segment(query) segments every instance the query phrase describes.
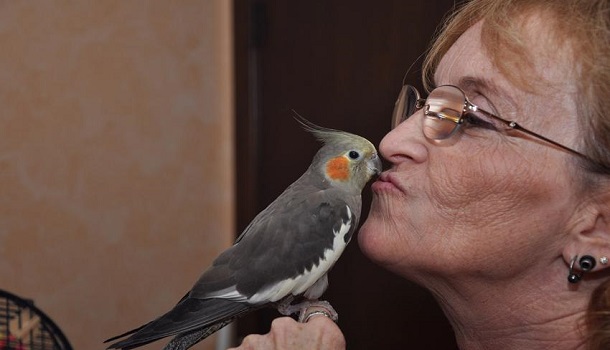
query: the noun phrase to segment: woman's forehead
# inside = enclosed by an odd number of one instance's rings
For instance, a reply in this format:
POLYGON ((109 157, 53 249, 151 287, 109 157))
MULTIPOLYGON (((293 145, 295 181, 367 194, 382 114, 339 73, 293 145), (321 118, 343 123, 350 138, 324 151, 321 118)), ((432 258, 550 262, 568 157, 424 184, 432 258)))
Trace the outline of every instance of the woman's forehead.
POLYGON ((510 57, 514 52, 492 51, 483 40, 484 21, 479 21, 464 32, 449 49, 441 60, 435 72, 434 81, 436 86, 449 84, 461 87, 469 95, 469 91, 480 92, 492 99, 504 117, 511 118, 518 116, 521 122, 527 122, 531 127, 546 128, 560 120, 566 129, 576 130, 576 108, 575 103, 576 85, 570 70, 566 50, 551 46, 551 40, 544 36, 536 35, 550 30, 548 26, 538 21, 527 21, 520 31, 527 57, 531 57, 532 61, 523 60, 521 65, 516 65, 508 73, 496 64, 503 56, 510 57), (563 116, 555 119, 545 118, 535 121, 533 115, 544 115, 535 109, 544 107, 549 111, 570 111, 564 114, 572 117, 563 116), (471 87, 467 84, 471 82, 476 82, 471 87), (491 57, 494 52, 497 56, 491 57), (522 114, 528 114, 527 118, 522 114))
POLYGON ((493 73, 491 61, 487 56, 481 42, 481 36, 482 22, 478 22, 461 35, 455 43, 450 48, 441 60, 434 75, 435 85, 437 86, 447 84, 458 85, 458 80, 465 76, 478 76, 493 73))
POLYGON ((555 87, 569 88, 567 85, 573 85, 574 62, 570 59, 572 51, 568 43, 558 43, 557 38, 553 37, 552 21, 545 21, 535 13, 530 13, 519 18, 515 18, 515 28, 510 37, 505 36, 502 40, 513 40, 517 42, 520 50, 509 50, 515 45, 505 45, 492 40, 496 35, 486 35, 486 26, 484 20, 477 22, 463 33, 449 49, 439 63, 434 75, 435 85, 454 83, 465 76, 475 76, 484 79, 493 80, 500 85, 510 84, 527 91, 533 91, 555 87))

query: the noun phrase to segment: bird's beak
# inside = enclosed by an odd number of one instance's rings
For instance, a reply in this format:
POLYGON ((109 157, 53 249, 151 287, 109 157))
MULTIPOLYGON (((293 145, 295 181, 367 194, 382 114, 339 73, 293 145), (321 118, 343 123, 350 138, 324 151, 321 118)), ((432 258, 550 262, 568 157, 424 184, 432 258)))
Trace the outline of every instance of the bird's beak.
POLYGON ((382 163, 377 153, 374 153, 370 160, 368 162, 367 166, 371 173, 371 175, 377 175, 381 174, 382 170, 382 163))

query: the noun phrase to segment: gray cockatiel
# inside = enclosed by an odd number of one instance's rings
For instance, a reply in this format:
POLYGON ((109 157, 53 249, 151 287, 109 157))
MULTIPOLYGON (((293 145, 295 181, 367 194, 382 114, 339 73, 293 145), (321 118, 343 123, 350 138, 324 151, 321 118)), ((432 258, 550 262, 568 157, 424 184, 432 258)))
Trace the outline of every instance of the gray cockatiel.
POLYGON ((375 175, 381 173, 381 162, 373 144, 360 136, 337 130, 322 128, 303 120, 304 127, 323 143, 306 172, 263 211, 257 215, 232 246, 219 255, 182 300, 169 312, 141 327, 106 341, 107 342, 129 335, 130 337, 109 346, 114 349, 132 349, 168 336, 176 336, 164 349, 187 349, 240 316, 268 304, 276 306, 281 313, 288 314, 299 311, 301 306, 314 304, 328 287, 327 273, 341 255, 357 227, 361 212, 361 192, 368 181, 375 175), (305 297, 308 304, 290 305, 294 297, 305 297))

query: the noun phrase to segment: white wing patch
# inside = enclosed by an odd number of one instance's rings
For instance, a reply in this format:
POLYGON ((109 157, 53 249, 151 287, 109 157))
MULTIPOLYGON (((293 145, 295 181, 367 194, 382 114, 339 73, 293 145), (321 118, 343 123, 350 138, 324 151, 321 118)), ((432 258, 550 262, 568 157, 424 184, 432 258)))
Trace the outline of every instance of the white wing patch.
POLYGON ((243 302, 247 301, 247 297, 243 295, 236 290, 236 286, 231 286, 231 287, 220 290, 216 292, 207 294, 205 298, 220 298, 238 302, 243 302))
MULTIPOLYGON (((248 303, 255 304, 269 302, 275 302, 285 297, 290 294, 297 295, 304 293, 318 281, 321 277, 325 276, 328 271, 335 263, 341 255, 347 245, 345 237, 349 232, 352 226, 352 214, 350 208, 346 205, 348 220, 342 223, 337 233, 335 230, 332 249, 326 249, 322 258, 317 265, 315 265, 309 270, 304 271, 304 273, 296 277, 278 282, 258 292, 248 299, 248 303)), ((318 293, 322 294, 326 288, 318 293)))

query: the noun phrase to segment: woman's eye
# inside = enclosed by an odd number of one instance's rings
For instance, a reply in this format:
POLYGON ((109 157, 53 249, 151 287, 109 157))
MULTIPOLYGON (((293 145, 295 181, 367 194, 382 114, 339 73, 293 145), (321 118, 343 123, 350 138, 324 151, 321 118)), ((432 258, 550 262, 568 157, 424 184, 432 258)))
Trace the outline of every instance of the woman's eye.
POLYGON ((491 130, 498 131, 498 129, 495 124, 488 120, 482 119, 482 118, 471 113, 468 113, 464 115, 464 120, 468 125, 470 127, 474 127, 487 129, 491 130))

